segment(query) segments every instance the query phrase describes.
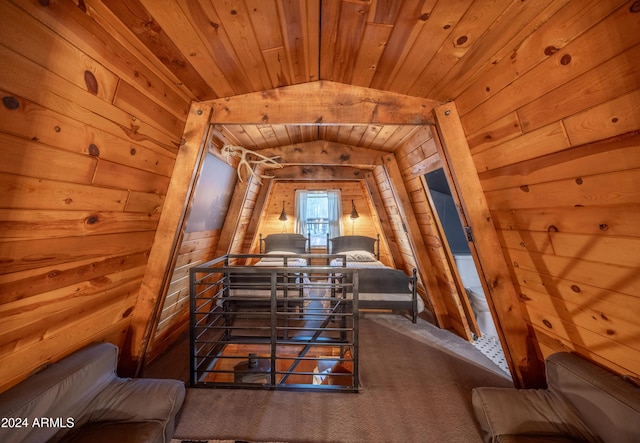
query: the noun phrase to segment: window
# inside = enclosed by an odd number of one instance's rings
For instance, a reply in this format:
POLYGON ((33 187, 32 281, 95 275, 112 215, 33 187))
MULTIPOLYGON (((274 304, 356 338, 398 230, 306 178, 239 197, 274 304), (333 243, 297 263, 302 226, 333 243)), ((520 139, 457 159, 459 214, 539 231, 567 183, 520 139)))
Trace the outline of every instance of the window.
POLYGON ((326 246, 327 240, 327 234, 331 237, 341 235, 341 216, 340 191, 296 191, 296 192, 296 231, 303 235, 310 234, 311 247, 322 247, 326 246))

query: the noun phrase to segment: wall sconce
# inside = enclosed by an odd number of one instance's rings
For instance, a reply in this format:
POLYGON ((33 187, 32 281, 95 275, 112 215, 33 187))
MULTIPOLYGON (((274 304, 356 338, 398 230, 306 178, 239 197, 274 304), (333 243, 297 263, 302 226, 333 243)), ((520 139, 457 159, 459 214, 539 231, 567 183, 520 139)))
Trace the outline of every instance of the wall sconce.
POLYGON ((360 217, 356 209, 354 202, 354 200, 352 200, 352 210, 350 216, 351 219, 354 220, 360 217))
POLYGON ((359 216, 354 203, 354 200, 352 200, 352 210, 350 216, 350 217, 352 224, 352 235, 354 235, 354 230, 355 220, 360 217, 359 216))
POLYGON ((282 210, 280 214, 279 219, 282 223, 283 224, 283 228, 282 232, 285 233, 286 231, 286 222, 288 219, 288 218, 285 211, 285 203, 283 200, 283 203, 282 210))

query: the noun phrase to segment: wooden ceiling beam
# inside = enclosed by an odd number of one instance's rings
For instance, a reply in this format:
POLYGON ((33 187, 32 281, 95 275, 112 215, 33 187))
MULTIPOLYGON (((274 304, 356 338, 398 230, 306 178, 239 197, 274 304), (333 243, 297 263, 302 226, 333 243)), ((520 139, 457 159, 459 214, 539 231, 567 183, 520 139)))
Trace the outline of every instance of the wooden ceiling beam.
POLYGON ((258 150, 260 154, 270 157, 279 156, 278 161, 282 164, 287 165, 313 165, 336 166, 348 166, 369 169, 374 166, 381 164, 381 157, 385 152, 372 149, 357 147, 340 143, 319 140, 314 141, 258 150))
POLYGON ((363 180, 370 170, 358 168, 341 166, 307 165, 295 165, 291 166, 286 166, 280 169, 272 169, 268 174, 273 174, 273 179, 288 180, 297 180, 301 181, 308 180, 363 180))
POLYGON ((434 125, 432 110, 441 103, 433 100, 327 81, 317 81, 202 102, 214 108, 210 123, 231 124, 295 124, 300 125, 367 124, 414 125, 434 125))

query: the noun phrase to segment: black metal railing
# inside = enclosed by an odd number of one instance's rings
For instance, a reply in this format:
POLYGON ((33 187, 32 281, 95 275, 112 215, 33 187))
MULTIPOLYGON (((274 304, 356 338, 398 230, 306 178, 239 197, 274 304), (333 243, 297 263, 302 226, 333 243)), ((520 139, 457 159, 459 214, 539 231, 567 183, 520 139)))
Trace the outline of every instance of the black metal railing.
POLYGON ((237 266, 232 264, 264 258, 264 255, 235 254, 224 256, 190 270, 191 314, 191 370, 190 383, 192 387, 235 387, 261 389, 308 389, 354 391, 359 389, 358 372, 358 270, 325 266, 296 266, 299 259, 329 261, 343 256, 327 254, 268 256, 271 264, 275 262, 279 266, 237 266))

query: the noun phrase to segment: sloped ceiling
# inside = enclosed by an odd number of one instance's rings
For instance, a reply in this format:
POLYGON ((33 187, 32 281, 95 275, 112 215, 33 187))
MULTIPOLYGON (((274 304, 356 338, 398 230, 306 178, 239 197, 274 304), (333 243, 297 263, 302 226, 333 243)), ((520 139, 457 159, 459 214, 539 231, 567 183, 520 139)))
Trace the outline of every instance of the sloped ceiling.
MULTIPOLYGON (((192 100, 209 100, 321 80, 325 80, 442 101, 456 98, 471 80, 487 70, 499 59, 510 55, 516 48, 505 47, 505 43, 544 20, 549 2, 526 2, 511 0, 273 0, 105 0, 106 6, 167 69, 192 100)), ((396 142, 410 135, 415 127, 280 125, 224 125, 217 128, 229 141, 254 149, 261 149, 320 140, 392 152, 396 142)))

